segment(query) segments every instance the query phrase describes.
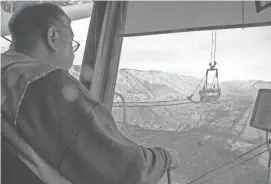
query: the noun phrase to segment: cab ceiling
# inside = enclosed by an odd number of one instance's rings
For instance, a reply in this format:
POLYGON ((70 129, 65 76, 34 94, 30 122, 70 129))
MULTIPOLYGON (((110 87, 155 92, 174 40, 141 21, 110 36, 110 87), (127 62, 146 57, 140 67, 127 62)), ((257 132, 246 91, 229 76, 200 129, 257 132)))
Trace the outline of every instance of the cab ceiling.
POLYGON ((129 1, 128 6, 125 29, 124 28, 123 36, 135 36, 155 34, 168 33, 192 31, 207 30, 220 29, 235 28, 252 27, 267 26, 271 25, 271 6, 269 6, 257 13, 256 6, 254 1, 180 1, 162 1, 158 2, 146 1, 129 1))

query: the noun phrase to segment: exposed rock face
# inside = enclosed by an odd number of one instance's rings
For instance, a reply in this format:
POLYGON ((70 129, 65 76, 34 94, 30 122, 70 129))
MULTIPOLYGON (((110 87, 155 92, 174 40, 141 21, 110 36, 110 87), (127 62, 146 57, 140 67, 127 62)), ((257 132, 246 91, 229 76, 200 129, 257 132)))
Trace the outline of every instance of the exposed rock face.
MULTIPOLYGON (((228 81, 220 83, 222 90, 222 96, 219 104, 186 104, 176 105, 177 102, 170 103, 166 102, 156 102, 161 101, 179 100, 179 102, 187 102, 186 97, 194 92, 201 79, 171 73, 167 73, 155 71, 147 71, 149 72, 135 70, 123 69, 119 71, 116 88, 116 91, 124 95, 126 101, 128 102, 128 106, 136 106, 134 107, 128 107, 127 116, 127 122, 130 124, 137 124, 146 128, 183 131, 204 125, 226 130, 234 135, 249 139, 261 139, 262 131, 257 131, 248 126, 253 106, 257 93, 257 89, 254 84, 271 88, 270 82, 256 81, 228 81), (147 102, 145 103, 133 103, 135 102, 147 102), (163 104, 167 106, 159 106, 163 104), (153 103, 146 103, 148 102, 155 102, 153 103), (151 108, 149 105, 153 105, 151 108)), ((121 121, 122 117, 122 107, 113 107, 113 113, 117 121, 121 121)), ((195 100, 199 100, 198 89, 194 97, 195 100)), ((121 100, 114 98, 117 103, 121 100)), ((119 106, 122 104, 118 103, 115 106, 119 106)))

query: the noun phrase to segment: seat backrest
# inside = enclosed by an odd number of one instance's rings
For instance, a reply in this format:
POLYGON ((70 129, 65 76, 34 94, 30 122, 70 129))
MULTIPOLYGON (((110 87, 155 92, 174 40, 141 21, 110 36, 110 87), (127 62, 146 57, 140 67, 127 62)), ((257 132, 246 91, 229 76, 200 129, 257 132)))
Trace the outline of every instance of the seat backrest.
POLYGON ((8 141, 6 141, 4 137, 2 137, 1 142, 1 183, 4 184, 16 184, 20 183, 35 184, 44 184, 24 163, 16 156, 8 145, 8 141))
POLYGON ((19 134, 15 128, 13 127, 6 121, 2 118, 1 121, 2 126, 1 128, 2 134, 2 138, 4 138, 6 146, 8 146, 6 151, 12 151, 15 156, 26 166, 45 184, 72 184, 72 183, 59 173, 56 169, 52 167, 43 160, 27 143, 19 134))

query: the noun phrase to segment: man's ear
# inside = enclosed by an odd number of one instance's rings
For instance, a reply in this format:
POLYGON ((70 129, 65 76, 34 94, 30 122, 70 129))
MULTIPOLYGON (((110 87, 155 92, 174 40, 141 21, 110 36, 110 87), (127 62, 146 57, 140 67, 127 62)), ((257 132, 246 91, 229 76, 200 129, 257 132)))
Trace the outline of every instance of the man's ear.
POLYGON ((49 48, 53 50, 54 51, 58 50, 57 49, 57 39, 58 35, 57 31, 54 27, 50 27, 47 32, 47 41, 49 48))

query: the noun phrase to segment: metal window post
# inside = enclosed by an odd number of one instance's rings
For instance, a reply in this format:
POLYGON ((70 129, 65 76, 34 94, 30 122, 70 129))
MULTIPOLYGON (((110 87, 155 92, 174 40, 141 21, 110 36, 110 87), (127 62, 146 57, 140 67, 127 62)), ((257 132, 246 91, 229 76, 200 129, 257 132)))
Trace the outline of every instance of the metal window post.
POLYGON ((122 46, 123 39, 121 35, 123 32, 125 22, 127 2, 121 1, 108 1, 106 4, 106 9, 102 28, 97 54, 95 67, 94 74, 91 86, 91 93, 94 98, 102 102, 107 105, 109 109, 112 109, 112 104, 114 96, 115 87, 118 70, 119 64, 120 55, 122 46))
POLYGON ((102 1, 101 1, 94 2, 91 18, 88 33, 85 49, 84 54, 81 71, 80 74, 80 81, 86 88, 90 90, 91 85, 93 76, 93 72, 91 71, 94 71, 97 53, 100 37, 104 18, 106 7, 106 3, 108 2, 102 1), (88 73, 85 75, 83 74, 88 73))

